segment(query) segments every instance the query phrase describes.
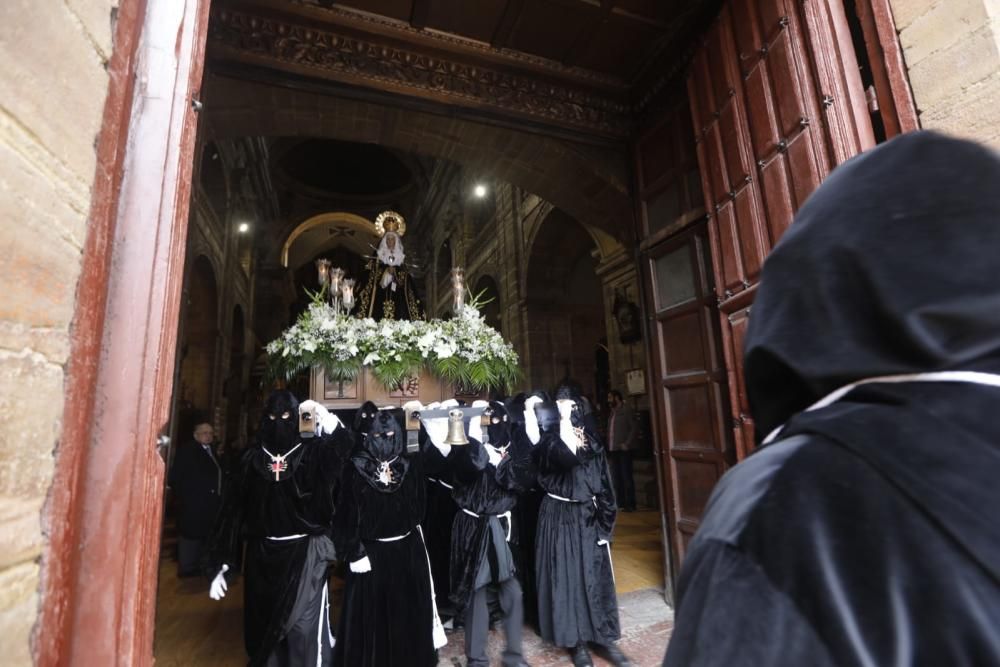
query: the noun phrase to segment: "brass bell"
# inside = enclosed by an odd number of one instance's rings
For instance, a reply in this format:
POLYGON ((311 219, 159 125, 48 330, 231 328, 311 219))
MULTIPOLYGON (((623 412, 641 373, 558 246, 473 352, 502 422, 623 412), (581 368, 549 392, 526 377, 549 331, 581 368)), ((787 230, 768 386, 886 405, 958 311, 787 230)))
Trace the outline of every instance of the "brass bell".
POLYGON ((449 418, 448 433, 444 443, 451 445, 469 445, 464 426, 464 414, 462 410, 454 409, 448 412, 449 418))

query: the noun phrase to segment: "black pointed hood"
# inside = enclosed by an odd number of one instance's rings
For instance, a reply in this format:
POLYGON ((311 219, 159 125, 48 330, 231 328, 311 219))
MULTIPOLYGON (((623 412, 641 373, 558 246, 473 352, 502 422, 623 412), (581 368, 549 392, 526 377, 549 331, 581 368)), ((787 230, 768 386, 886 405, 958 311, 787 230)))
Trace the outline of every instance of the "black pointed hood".
POLYGON ((356 448, 352 461, 358 471, 370 486, 381 492, 392 492, 398 489, 409 469, 409 460, 403 455, 405 448, 404 433, 398 422, 389 411, 377 411, 372 420, 369 432, 363 437, 360 447, 356 448))
POLYGON ((273 454, 280 454, 289 450, 299 442, 299 402, 292 392, 285 390, 276 390, 270 394, 265 403, 257 436, 261 445, 273 454))
POLYGON ((1000 156, 985 147, 927 132, 903 135, 840 166, 803 206, 791 227, 766 262, 746 338, 746 384, 759 438, 783 424, 780 439, 800 434, 818 436, 868 463, 920 512, 924 513, 1000 582, 1000 525, 986 508, 999 504, 996 481, 1000 474, 1000 423, 992 417, 1000 408, 1000 388, 967 382, 884 382, 858 386, 831 405, 803 413, 804 409, 839 388, 863 379, 945 371, 1000 372, 1000 284, 996 271, 1000 248, 1000 156))
POLYGON ((376 405, 371 401, 367 401, 355 412, 353 427, 354 432, 362 436, 369 432, 372 423, 376 415, 379 411, 376 405))
POLYGON ((487 408, 489 412, 489 423, 487 427, 487 431, 490 444, 499 447, 505 446, 510 443, 512 425, 509 413, 504 403, 500 401, 492 401, 487 408))
POLYGON ((1000 255, 1000 158, 988 148, 929 132, 915 132, 897 138, 838 167, 801 209, 765 263, 745 342, 745 376, 751 410, 756 422, 758 441, 790 417, 841 386, 868 377, 929 371, 1000 369, 1000 282, 997 278, 997 259, 1000 255))

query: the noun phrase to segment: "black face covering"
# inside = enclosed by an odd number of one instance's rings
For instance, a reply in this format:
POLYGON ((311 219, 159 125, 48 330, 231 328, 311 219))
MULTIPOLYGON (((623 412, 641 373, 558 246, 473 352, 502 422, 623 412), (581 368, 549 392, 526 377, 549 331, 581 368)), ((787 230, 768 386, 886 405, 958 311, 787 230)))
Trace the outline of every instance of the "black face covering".
POLYGON ((365 434, 369 432, 372 423, 376 415, 379 411, 376 405, 370 401, 366 401, 357 411, 355 414, 353 428, 356 434, 365 434))
POLYGON ((258 434, 258 438, 262 445, 274 454, 282 453, 294 447, 299 441, 299 417, 298 412, 299 402, 291 392, 286 390, 279 390, 271 393, 266 402, 258 434))
POLYGON ((539 429, 541 433, 554 433, 558 435, 560 418, 557 404, 550 400, 545 400, 535 404, 534 408, 535 414, 539 424, 539 429))
POLYGON ((497 401, 492 401, 488 408, 491 412, 489 418, 490 422, 487 427, 489 443, 496 447, 501 447, 505 446, 510 442, 511 432, 511 424, 509 414, 505 405, 501 402, 497 401))
POLYGON ((371 487, 381 492, 392 492, 399 488, 408 470, 409 462, 403 455, 405 442, 403 430, 391 413, 384 411, 377 411, 371 423, 370 430, 364 438, 360 449, 352 457, 352 461, 356 468, 371 487))
POLYGON ((404 450, 404 435, 403 431, 393 416, 388 411, 380 411, 375 415, 368 433, 364 440, 363 447, 371 456, 379 460, 384 461, 391 459, 401 454, 404 450))

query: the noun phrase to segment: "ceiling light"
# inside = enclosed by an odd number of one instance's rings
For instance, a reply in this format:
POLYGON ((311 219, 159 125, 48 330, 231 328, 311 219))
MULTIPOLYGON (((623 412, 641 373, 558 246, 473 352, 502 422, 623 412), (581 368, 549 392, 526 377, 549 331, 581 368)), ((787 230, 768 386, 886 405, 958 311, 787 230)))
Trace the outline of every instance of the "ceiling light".
POLYGON ((474 188, 474 195, 478 198, 484 198, 487 193, 487 189, 485 185, 481 184, 477 184, 474 188))
POLYGON ((247 233, 249 230, 249 224, 245 222, 238 224, 238 232, 241 233, 247 233))

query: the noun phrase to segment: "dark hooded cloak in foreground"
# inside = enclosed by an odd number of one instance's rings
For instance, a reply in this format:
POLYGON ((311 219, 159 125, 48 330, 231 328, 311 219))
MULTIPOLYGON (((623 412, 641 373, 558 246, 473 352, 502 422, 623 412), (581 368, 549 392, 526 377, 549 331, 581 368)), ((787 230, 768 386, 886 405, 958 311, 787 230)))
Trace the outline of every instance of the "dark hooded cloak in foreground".
POLYGON ((539 486, 545 491, 537 527, 535 564, 540 635, 557 646, 571 648, 587 641, 609 647, 620 637, 618 609, 609 545, 617 511, 604 449, 596 433, 584 426, 586 420, 578 407, 574 409, 573 426, 585 429, 584 444, 574 453, 560 437, 559 414, 555 403, 543 402, 534 407, 542 434, 536 448, 539 486))
POLYGON ((446 459, 430 441, 422 425, 419 434, 421 453, 421 462, 426 478, 426 511, 423 523, 425 537, 431 565, 437 608, 443 617, 455 617, 454 606, 450 599, 451 593, 450 560, 453 521, 458 508, 452 496, 454 480, 446 459))
POLYGON ((330 537, 334 505, 344 455, 351 447, 351 435, 341 426, 331 435, 308 439, 299 438, 298 402, 290 392, 278 391, 269 396, 255 443, 243 456, 227 491, 209 547, 211 575, 223 565, 236 563, 244 531, 246 536, 244 612, 244 640, 251 665, 329 664, 333 638, 330 632, 326 578, 328 565, 335 557, 330 537), (286 457, 275 473, 272 456, 286 457))
POLYGON ((334 665, 350 667, 431 667, 437 664, 433 635, 434 615, 428 558, 419 525, 424 510, 425 496, 424 480, 419 470, 419 460, 405 457, 404 431, 389 412, 377 412, 369 432, 344 469, 342 489, 335 521, 335 538, 339 555, 350 564, 367 558, 371 571, 347 573, 342 610, 334 655, 334 665))
MULTIPOLYGON (((677 619, 665 663, 672 666, 1000 665, 1000 526, 994 513, 1000 504, 1000 387, 932 377, 862 384, 825 408, 802 411, 842 386, 884 376, 949 371, 1000 372, 1000 157, 984 148, 927 132, 902 136, 841 166, 805 204, 765 265, 746 341, 746 383, 760 438, 784 424, 777 438, 729 472, 719 483, 681 571, 677 619)), ((970 376, 993 383, 1000 377, 970 376)))

